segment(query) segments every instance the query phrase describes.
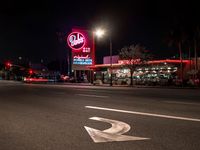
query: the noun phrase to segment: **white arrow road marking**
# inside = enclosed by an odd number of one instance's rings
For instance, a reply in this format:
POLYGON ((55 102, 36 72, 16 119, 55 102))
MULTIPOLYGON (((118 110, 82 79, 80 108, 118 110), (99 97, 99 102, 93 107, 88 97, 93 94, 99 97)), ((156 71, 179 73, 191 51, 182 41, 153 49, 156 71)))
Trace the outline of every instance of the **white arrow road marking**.
POLYGON ((128 124, 123 122, 109 119, 98 117, 92 117, 88 119, 104 122, 109 123, 113 126, 111 128, 104 130, 103 131, 92 128, 85 126, 84 126, 86 130, 95 143, 105 142, 122 141, 139 140, 146 140, 150 138, 134 137, 136 136, 121 135, 129 131, 131 128, 128 124))
POLYGON ((200 122, 200 119, 192 118, 181 117, 175 116, 166 115, 156 114, 142 112, 130 111, 117 109, 107 108, 92 106, 86 106, 84 107, 92 109, 103 110, 117 112, 126 113, 139 115, 148 116, 156 117, 165 118, 171 119, 182 120, 189 121, 200 122))

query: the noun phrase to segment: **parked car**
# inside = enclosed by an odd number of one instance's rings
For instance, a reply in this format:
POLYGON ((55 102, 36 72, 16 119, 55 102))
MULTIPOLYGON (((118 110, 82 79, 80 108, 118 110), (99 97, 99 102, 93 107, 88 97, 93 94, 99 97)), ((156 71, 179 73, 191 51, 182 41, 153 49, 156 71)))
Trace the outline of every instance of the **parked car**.
POLYGON ((60 77, 60 81, 63 82, 69 82, 70 81, 70 77, 66 75, 61 75, 60 77))

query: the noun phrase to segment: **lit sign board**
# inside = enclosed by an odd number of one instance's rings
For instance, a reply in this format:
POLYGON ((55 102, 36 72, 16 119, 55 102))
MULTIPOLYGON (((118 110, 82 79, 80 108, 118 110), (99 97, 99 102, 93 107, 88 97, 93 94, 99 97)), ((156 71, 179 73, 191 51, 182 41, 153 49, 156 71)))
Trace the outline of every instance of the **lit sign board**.
POLYGON ((81 55, 74 55, 73 58, 73 64, 88 65, 92 65, 92 60, 90 56, 88 55, 90 54, 85 55, 87 54, 84 55, 84 53, 90 53, 90 50, 89 52, 90 48, 89 50, 85 51, 85 47, 83 50, 83 54, 81 55))
POLYGON ((92 34, 86 30, 80 29, 72 29, 72 34, 71 32, 67 38, 67 42, 69 46, 72 50, 72 68, 78 66, 82 66, 84 69, 84 66, 90 65, 94 65, 94 49, 93 45, 92 34))
POLYGON ((73 32, 68 36, 67 40, 68 44, 69 45, 71 49, 75 50, 79 50, 83 48, 85 45, 85 38, 82 33, 78 32, 73 32))

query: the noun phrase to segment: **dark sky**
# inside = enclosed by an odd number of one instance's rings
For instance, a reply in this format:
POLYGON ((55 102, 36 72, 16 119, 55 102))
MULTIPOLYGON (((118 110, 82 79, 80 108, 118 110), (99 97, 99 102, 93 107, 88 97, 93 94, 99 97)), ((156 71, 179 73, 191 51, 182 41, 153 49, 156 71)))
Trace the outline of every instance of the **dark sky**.
MULTIPOLYGON (((99 26, 105 27, 109 31, 112 38, 114 54, 117 54, 119 49, 126 45, 141 43, 143 45, 150 51, 158 56, 171 57, 174 53, 174 49, 168 48, 164 40, 166 33, 172 28, 175 23, 180 21, 184 23, 193 23, 200 19, 200 17, 197 3, 190 1, 189 2, 170 0, 148 0, 116 1, 78 1, 80 0, 72 1, 64 0, 66 1, 48 1, 50 0, 42 1, 33 0, 35 1, 5 0, 7 1, 0 2, 0 61, 8 59, 16 59, 20 56, 25 59, 29 59, 34 62, 44 59, 46 61, 57 59, 65 59, 67 48, 64 43, 58 43, 58 33, 62 33, 63 35, 67 35, 73 26, 77 26, 84 27, 91 30, 99 26)), ((109 37, 104 37, 106 38, 96 41, 97 57, 101 60, 103 55, 109 55, 109 37)))

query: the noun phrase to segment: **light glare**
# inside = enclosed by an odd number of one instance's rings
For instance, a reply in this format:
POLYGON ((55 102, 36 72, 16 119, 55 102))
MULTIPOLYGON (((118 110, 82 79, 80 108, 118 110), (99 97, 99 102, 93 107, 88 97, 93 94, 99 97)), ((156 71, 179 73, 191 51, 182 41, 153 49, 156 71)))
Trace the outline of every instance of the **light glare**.
POLYGON ((100 38, 101 37, 104 35, 105 31, 101 29, 99 29, 95 31, 95 35, 100 38))

